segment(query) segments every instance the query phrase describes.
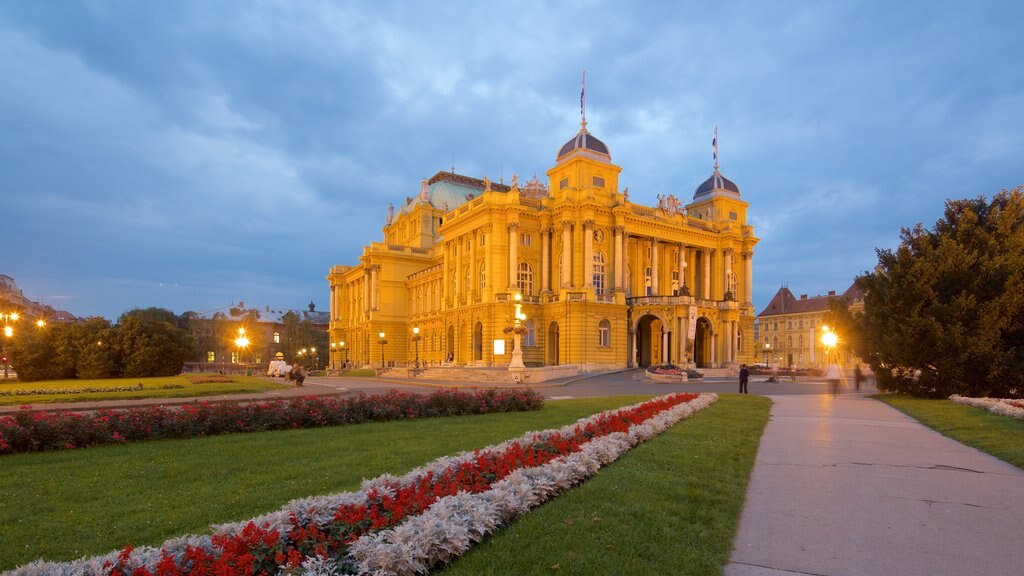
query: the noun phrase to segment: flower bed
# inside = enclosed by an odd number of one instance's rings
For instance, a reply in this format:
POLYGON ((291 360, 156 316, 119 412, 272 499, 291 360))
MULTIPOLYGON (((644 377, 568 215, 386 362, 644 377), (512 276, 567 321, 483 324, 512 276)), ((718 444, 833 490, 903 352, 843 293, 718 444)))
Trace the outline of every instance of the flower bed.
POLYGON ((965 397, 955 394, 948 397, 951 401, 957 404, 967 405, 985 409, 997 415, 1006 416, 1024 420, 1024 402, 1014 399, 978 398, 965 397))
POLYGON ((212 536, 192 536, 167 541, 161 548, 129 548, 103 556, 66 563, 35 562, 12 571, 13 576, 48 574, 174 575, 179 574, 417 574, 464 553, 470 546, 505 523, 590 476, 635 445, 658 434, 685 417, 717 400, 716 394, 673 394, 628 407, 597 414, 555 430, 527 433, 517 439, 470 453, 442 458, 399 477, 385 475, 363 483, 361 491, 292 501, 279 511, 244 522, 215 527, 212 536))
POLYGON ((198 403, 178 407, 156 406, 118 410, 102 410, 87 414, 67 412, 50 413, 32 410, 28 407, 12 416, 0 417, 0 454, 78 448, 95 445, 124 443, 129 441, 207 436, 229 433, 318 427, 369 422, 499 412, 537 410, 543 405, 543 397, 534 390, 478 390, 474 391, 440 390, 428 395, 407 393, 391 390, 385 394, 370 396, 363 394, 347 397, 316 397, 255 403, 198 403))
MULTIPOLYGON (((0 395, 5 397, 18 396, 57 395, 70 395, 92 393, 121 392, 140 391, 144 389, 143 383, 134 385, 105 387, 57 388, 49 388, 0 390, 0 395)), ((181 385, 166 385, 161 387, 162 389, 175 388, 185 388, 181 385)))

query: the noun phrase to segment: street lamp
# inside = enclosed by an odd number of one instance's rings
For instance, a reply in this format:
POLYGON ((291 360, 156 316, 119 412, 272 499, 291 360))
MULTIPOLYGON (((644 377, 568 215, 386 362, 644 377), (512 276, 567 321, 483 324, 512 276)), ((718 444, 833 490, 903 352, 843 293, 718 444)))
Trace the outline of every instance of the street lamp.
POLYGON ((420 329, 418 326, 414 326, 412 332, 413 330, 413 335, 411 338, 415 345, 415 358, 414 367, 417 368, 419 367, 418 354, 418 343, 422 337, 419 335, 420 329))
POLYGON ((315 347, 311 347, 310 352, 312 354, 313 358, 313 370, 318 370, 318 355, 317 350, 315 347))
POLYGON ((2 355, 4 376, 4 380, 7 380, 9 376, 9 369, 8 358, 6 350, 7 339, 8 341, 14 334, 14 329, 10 322, 17 322, 21 316, 16 312, 10 313, 0 313, 0 317, 4 324, 4 335, 2 355))
POLYGON ((830 363, 830 357, 833 350, 836 346, 838 342, 838 336, 831 328, 826 325, 823 328, 823 332, 820 340, 826 349, 826 363, 830 363))
POLYGON ((238 335, 234 342, 238 350, 238 363, 241 364, 242 362, 243 351, 249 346, 250 342, 246 335, 246 332, 244 328, 238 328, 238 335))
POLYGON ((769 364, 770 344, 768 340, 767 339, 764 343, 765 362, 766 368, 769 364))
POLYGON ((514 338, 514 348, 512 354, 512 358, 509 365, 509 369, 526 369, 522 357, 521 336, 529 331, 523 324, 527 316, 522 311, 522 295, 517 292, 514 296, 514 310, 513 325, 507 327, 503 330, 505 334, 512 333, 514 338))
POLYGON ((346 347, 346 342, 341 340, 340 344, 340 348, 345 351, 345 362, 346 366, 347 366, 349 358, 348 354, 348 350, 346 347))
POLYGON ((385 331, 380 331, 378 335, 379 337, 378 342, 381 346, 381 368, 384 369, 385 365, 384 347, 387 343, 385 336, 385 331))
POLYGON ((330 342, 331 349, 330 356, 330 365, 332 370, 336 369, 336 352, 337 352, 336 348, 337 342, 330 342))

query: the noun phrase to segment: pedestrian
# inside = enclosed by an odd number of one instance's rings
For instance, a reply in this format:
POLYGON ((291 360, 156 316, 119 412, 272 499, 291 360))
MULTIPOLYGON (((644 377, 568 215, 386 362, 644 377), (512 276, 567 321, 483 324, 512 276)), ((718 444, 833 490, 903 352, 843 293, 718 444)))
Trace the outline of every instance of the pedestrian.
POLYGON ((296 382, 296 386, 301 387, 304 385, 305 374, 302 367, 299 364, 294 365, 289 373, 290 378, 296 382))
POLYGON ((856 363, 854 371, 855 387, 857 391, 860 391, 861 383, 865 379, 859 363, 856 363))
POLYGON ((829 364, 824 375, 826 380, 830 385, 832 397, 838 395, 841 375, 839 366, 835 364, 829 364))
POLYGON ((739 372, 739 393, 744 394, 748 394, 748 389, 749 371, 746 364, 741 364, 739 372))

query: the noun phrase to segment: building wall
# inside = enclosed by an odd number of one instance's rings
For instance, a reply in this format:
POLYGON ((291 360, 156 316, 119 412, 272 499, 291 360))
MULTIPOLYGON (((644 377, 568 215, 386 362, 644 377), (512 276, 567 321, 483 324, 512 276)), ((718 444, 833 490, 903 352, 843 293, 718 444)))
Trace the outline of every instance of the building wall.
POLYGON ((659 208, 632 203, 626 190, 618 190, 619 167, 612 164, 609 155, 579 148, 563 155, 549 172, 547 187, 534 180, 521 187, 515 179, 509 187, 452 173, 440 173, 421 184, 421 193, 388 217, 383 241, 367 244, 357 265, 332 267, 327 277, 331 290, 330 337, 336 366, 347 358, 356 364, 381 365, 399 365, 411 364, 418 354, 411 329, 420 327, 419 361, 437 365, 452 357, 455 364, 502 366, 510 362, 513 337, 503 331, 513 325, 514 294, 522 295, 522 309, 534 329, 523 348, 526 366, 574 364, 588 371, 662 362, 690 364, 695 342, 687 334, 691 311, 711 328, 704 336, 709 352, 701 367, 729 367, 756 360, 751 297, 753 248, 758 240, 746 222, 746 203, 728 189, 705 194, 684 208, 671 195, 659 208), (594 264, 596 254, 604 256, 603 282, 594 282, 594 264), (608 345, 600 343, 600 322, 608 322, 608 345), (494 340, 505 340, 505 354, 494 355, 494 340))

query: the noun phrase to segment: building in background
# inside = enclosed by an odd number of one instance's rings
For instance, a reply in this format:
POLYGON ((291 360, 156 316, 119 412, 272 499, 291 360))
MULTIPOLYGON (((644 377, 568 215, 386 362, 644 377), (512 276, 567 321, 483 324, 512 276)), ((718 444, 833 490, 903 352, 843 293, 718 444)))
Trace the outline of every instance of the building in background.
POLYGON ((244 301, 207 312, 189 312, 184 315, 189 333, 196 340, 196 354, 192 362, 187 363, 186 369, 194 371, 233 370, 239 365, 260 365, 263 369, 279 352, 289 363, 300 362, 310 367, 323 368, 328 359, 327 332, 329 321, 328 312, 316 310, 312 301, 305 310, 267 307, 247 307, 244 301), (235 343, 242 335, 247 344, 243 347, 235 343))
POLYGON ((522 354, 526 367, 573 366, 581 372, 669 363, 708 368, 730 368, 756 360, 751 297, 753 249, 758 240, 747 220, 747 206, 735 184, 720 173, 716 155, 713 174, 697 187, 690 202, 684 205, 672 194, 660 195, 657 207, 632 203, 628 188, 619 188, 620 167, 613 164, 608 146, 588 131, 585 117, 578 132, 560 148, 544 184, 535 177, 522 184, 514 174, 509 185, 443 171, 421 182, 419 191, 396 210, 389 203, 382 240, 365 245, 358 263, 329 268, 331 362, 394 366, 413 365, 416 360, 431 365, 505 366, 511 363, 514 327, 522 326, 522 354), (515 318, 517 301, 524 317, 515 318))
POLYGON ((0 313, 6 314, 17 313, 27 321, 34 322, 41 320, 47 323, 75 323, 79 321, 78 317, 68 311, 57 309, 51 306, 27 298, 11 276, 0 274, 0 313))
MULTIPOLYGON (((828 322, 831 301, 837 299, 844 303, 851 312, 863 312, 864 301, 862 292, 853 283, 843 294, 837 295, 835 291, 829 291, 827 295, 810 297, 804 293, 798 298, 785 286, 781 287, 768 304, 758 315, 758 341, 763 357, 767 351, 769 362, 784 367, 809 368, 823 368, 827 363, 825 349, 821 336, 828 322)), ((852 367, 859 359, 843 352, 843 346, 837 347, 838 363, 852 367)))

